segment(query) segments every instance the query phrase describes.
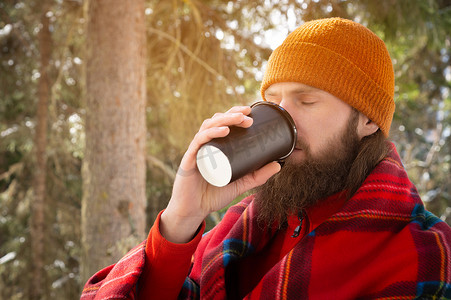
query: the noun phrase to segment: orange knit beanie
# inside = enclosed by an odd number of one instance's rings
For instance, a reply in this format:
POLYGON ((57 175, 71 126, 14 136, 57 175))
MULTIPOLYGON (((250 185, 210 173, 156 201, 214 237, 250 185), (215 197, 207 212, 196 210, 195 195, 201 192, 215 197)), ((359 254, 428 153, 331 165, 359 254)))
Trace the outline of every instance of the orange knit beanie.
POLYGON ((268 61, 261 87, 261 93, 264 99, 265 90, 271 85, 280 82, 299 82, 326 91, 342 100, 364 114, 378 125, 384 134, 388 136, 395 108, 394 99, 394 73, 392 63, 387 49, 383 41, 372 32, 364 26, 349 20, 338 18, 331 18, 307 22, 288 35, 284 42, 272 53, 268 61))

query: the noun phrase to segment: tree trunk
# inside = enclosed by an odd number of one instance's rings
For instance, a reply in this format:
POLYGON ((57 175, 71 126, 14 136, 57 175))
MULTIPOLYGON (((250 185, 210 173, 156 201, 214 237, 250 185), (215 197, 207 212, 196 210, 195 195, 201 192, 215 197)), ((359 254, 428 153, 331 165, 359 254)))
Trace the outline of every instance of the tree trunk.
POLYGON ((32 276, 29 295, 31 299, 40 299, 44 296, 45 278, 44 266, 45 262, 45 209, 46 187, 46 172, 47 156, 46 152, 47 140, 48 112, 48 101, 50 94, 50 85, 48 73, 49 64, 51 56, 51 34, 49 28, 49 19, 46 15, 48 5, 43 5, 43 11, 41 17, 41 21, 42 27, 38 35, 40 58, 40 76, 38 84, 38 97, 35 138, 34 144, 35 148, 35 157, 36 163, 34 172, 33 185, 34 197, 31 206, 31 221, 30 232, 31 246, 32 276))
POLYGON ((146 134, 145 111, 146 100, 145 77, 146 53, 144 7, 144 0, 130 1, 113 0, 109 1, 89 1, 88 9, 86 83, 87 93, 86 122, 86 149, 83 164, 82 235, 82 280, 86 281, 94 272, 115 262, 134 244, 145 237, 145 142, 146 134))

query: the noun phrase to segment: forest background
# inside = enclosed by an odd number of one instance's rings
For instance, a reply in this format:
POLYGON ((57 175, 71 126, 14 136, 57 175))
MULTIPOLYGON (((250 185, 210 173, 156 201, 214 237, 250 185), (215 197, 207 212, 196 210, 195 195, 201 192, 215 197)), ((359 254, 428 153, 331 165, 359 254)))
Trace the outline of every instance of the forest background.
MULTIPOLYGON (((180 159, 203 119, 234 105, 249 104, 259 99, 259 84, 265 64, 271 52, 287 34, 305 21, 322 17, 340 16, 358 21, 377 33, 386 42, 393 61, 396 77, 396 110, 390 137, 396 145, 411 179, 416 185, 427 208, 451 225, 450 165, 451 155, 451 65, 451 1, 447 0, 288 0, 274 1, 171 0, 99 1, 75 0, 1 0, 0 5, 0 299, 78 299, 83 284, 93 272, 116 261, 132 247, 144 239, 158 212, 166 206, 180 159)), ((222 218, 221 212, 210 215, 207 222, 210 228, 222 218)))

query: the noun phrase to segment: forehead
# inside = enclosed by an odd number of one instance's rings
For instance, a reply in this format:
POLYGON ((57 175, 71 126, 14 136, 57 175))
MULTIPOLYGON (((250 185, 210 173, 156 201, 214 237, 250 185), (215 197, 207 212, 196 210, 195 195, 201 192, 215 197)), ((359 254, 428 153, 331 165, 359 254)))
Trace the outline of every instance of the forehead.
POLYGON ((282 92, 298 93, 317 92, 325 92, 317 88, 300 83, 296 82, 278 82, 280 83, 275 83, 270 86, 266 89, 265 94, 274 94, 282 92))

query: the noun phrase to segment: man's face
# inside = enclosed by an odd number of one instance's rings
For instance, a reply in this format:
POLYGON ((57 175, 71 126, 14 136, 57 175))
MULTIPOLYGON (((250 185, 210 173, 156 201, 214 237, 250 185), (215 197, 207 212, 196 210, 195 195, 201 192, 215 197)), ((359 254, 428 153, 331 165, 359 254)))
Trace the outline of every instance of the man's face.
POLYGON ((330 141, 341 134, 346 126, 352 111, 352 107, 338 98, 326 92, 300 83, 292 82, 283 82, 271 85, 265 92, 265 96, 266 100, 276 103, 283 107, 292 117, 296 125, 298 133, 298 142, 289 160, 301 162, 306 159, 306 146, 309 147, 312 157, 320 157, 327 147, 330 141))
POLYGON ((345 103, 328 93, 298 83, 281 83, 270 87, 275 87, 266 94, 266 99, 277 103, 284 107, 292 116, 298 129, 298 138, 296 149, 286 162, 282 170, 257 190, 256 201, 259 206, 259 216, 262 221, 269 222, 276 221, 280 224, 288 215, 315 204, 319 200, 343 189, 348 173, 357 153, 360 139, 357 133, 360 114, 345 103))

